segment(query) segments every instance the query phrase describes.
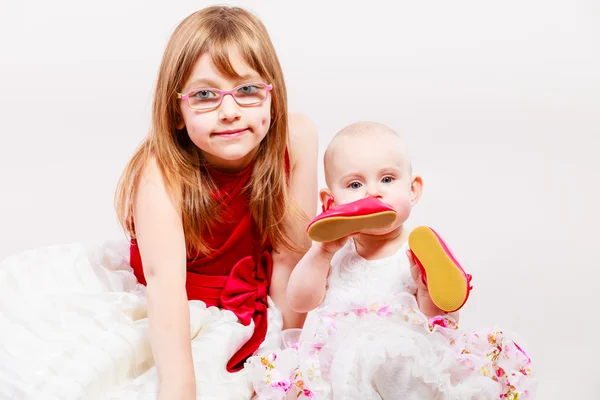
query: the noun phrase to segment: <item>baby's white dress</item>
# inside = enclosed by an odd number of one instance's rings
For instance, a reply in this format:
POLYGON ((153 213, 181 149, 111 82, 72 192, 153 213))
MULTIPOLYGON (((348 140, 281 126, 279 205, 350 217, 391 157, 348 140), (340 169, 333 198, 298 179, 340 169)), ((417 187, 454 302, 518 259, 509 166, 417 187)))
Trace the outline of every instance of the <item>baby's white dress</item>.
POLYGON ((366 260, 357 253, 354 241, 350 239, 333 257, 326 296, 322 304, 308 316, 299 343, 290 343, 282 350, 262 354, 248 359, 246 368, 254 383, 257 399, 309 398, 320 400, 333 399, 395 399, 412 400, 435 399, 522 399, 534 397, 535 381, 532 376, 530 359, 507 334, 490 328, 479 332, 462 332, 450 317, 428 318, 419 311, 415 298, 416 285, 411 276, 405 245, 392 256, 377 260, 366 260))

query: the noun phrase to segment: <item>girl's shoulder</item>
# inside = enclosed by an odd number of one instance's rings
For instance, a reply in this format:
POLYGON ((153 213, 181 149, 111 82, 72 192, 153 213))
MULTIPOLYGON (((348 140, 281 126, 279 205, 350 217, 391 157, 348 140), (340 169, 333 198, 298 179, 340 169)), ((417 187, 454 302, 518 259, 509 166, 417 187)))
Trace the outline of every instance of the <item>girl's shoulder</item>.
POLYGON ((288 115, 288 121, 290 129, 296 128, 307 129, 307 128, 316 129, 314 124, 307 115, 299 112, 290 112, 288 115))
POLYGON ((305 114, 294 112, 290 112, 288 117, 289 135, 290 147, 289 151, 292 165, 296 164, 298 160, 304 159, 308 155, 314 153, 316 157, 318 150, 318 132, 316 126, 305 114))
POLYGON ((139 174, 137 182, 137 189, 145 185, 150 185, 156 188, 162 188, 166 187, 166 184, 164 176, 157 159, 155 155, 149 155, 139 169, 139 174))
POLYGON ((140 171, 136 186, 136 200, 134 204, 139 207, 140 203, 151 203, 147 205, 152 208, 166 208, 178 210, 178 205, 175 201, 175 197, 168 186, 158 161, 154 155, 149 155, 140 171))

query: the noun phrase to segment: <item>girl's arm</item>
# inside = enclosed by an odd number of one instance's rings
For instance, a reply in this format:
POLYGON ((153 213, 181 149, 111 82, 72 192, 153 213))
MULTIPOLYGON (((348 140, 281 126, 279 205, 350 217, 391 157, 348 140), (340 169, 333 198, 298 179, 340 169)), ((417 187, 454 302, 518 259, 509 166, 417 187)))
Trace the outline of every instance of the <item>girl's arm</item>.
POLYGON ((185 288, 186 276, 186 249, 180 211, 167 191, 159 169, 153 159, 147 166, 138 186, 134 206, 134 216, 136 235, 147 283, 147 299, 150 342, 160 382, 160 399, 196 399, 195 379, 191 349, 189 305, 185 288))
MULTIPOLYGON (((316 214, 318 192, 317 187, 317 173, 318 137, 316 127, 305 117, 298 114, 290 114, 289 118, 291 175, 290 180, 292 198, 311 220, 316 214)), ((269 294, 283 315, 283 329, 303 326, 306 313, 297 313, 291 308, 286 294, 289 278, 294 268, 305 252, 299 254, 284 248, 276 248, 273 252, 273 271, 269 294)), ((307 223, 298 223, 298 221, 289 221, 287 229, 294 243, 305 249, 309 248, 311 242, 305 232, 307 223)))

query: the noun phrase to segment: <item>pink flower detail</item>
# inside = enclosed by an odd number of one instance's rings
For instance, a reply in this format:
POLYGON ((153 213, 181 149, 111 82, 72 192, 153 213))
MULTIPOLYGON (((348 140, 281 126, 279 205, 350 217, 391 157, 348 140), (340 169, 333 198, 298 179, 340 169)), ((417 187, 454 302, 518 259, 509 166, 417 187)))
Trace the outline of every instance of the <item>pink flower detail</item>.
POLYGON ((283 380, 278 382, 274 382, 270 385, 275 388, 280 389, 287 393, 291 387, 292 385, 289 379, 285 379, 283 380))
POLYGON ((391 315, 391 311, 389 311, 390 306, 388 305, 383 307, 382 307, 377 311, 377 315, 382 316, 387 316, 391 315))
POLYGON ((357 315, 360 316, 367 314, 369 312, 368 308, 358 308, 354 310, 357 315))
POLYGON ((531 363, 531 360, 524 350, 515 342, 513 342, 513 343, 518 350, 526 357, 529 363, 531 363))
POLYGON ((440 326, 446 328, 449 326, 449 322, 446 317, 437 316, 430 319, 430 324, 433 326, 440 326))
POLYGON ((314 398, 314 394, 309 390, 304 388, 303 393, 306 397, 311 399, 314 398))

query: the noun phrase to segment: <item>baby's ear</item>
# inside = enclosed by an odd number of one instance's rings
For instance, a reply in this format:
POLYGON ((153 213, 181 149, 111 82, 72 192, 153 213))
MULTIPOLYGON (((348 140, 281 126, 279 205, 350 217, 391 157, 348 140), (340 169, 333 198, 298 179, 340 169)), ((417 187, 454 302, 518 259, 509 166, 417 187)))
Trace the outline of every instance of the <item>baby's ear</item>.
POLYGON ((419 200, 421 196, 423 188, 423 181, 421 176, 417 175, 413 175, 411 183, 411 205, 414 206, 419 200))
MULTIPOLYGON (((329 199, 333 197, 330 190, 328 188, 324 188, 320 190, 319 193, 320 200, 323 205, 326 205, 329 199)), ((334 204, 333 202, 332 200, 332 204, 334 204)))

